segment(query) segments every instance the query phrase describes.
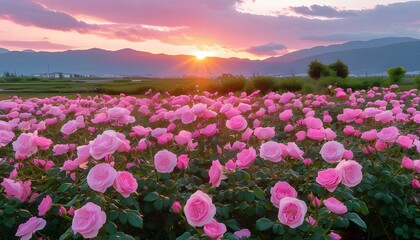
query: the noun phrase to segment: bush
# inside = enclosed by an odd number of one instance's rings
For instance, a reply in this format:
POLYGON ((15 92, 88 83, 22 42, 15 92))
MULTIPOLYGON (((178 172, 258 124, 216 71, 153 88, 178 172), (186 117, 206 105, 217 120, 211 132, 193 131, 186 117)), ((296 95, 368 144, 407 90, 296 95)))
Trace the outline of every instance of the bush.
POLYGON ((256 76, 252 78, 253 86, 254 84, 255 89, 259 90, 263 93, 266 93, 273 90, 274 89, 274 85, 276 78, 271 76, 256 76))
POLYGON ((416 76, 416 78, 415 76, 413 80, 417 88, 420 88, 420 76, 416 76))
POLYGON ((392 67, 387 70, 388 76, 391 81, 391 82, 396 84, 398 83, 404 78, 405 74, 407 71, 406 69, 400 66, 396 66, 398 67, 392 67))
POLYGON ((279 85, 279 89, 293 92, 300 91, 302 88, 302 84, 298 79, 294 78, 283 78, 285 79, 281 79, 279 85))
POLYGON ((222 74, 224 75, 218 77, 217 80, 220 82, 221 86, 221 91, 226 92, 235 92, 242 91, 244 88, 246 84, 246 78, 243 76, 235 76, 231 74, 222 74))
POLYGON ((329 68, 333 70, 334 71, 336 76, 342 78, 346 78, 348 76, 349 72, 348 66, 341 61, 339 60, 338 60, 334 63, 329 65, 329 68))
POLYGON ((308 69, 308 71, 307 72, 310 77, 314 79, 318 79, 322 77, 325 77, 334 75, 332 70, 327 66, 317 61, 313 61, 309 64, 308 69))

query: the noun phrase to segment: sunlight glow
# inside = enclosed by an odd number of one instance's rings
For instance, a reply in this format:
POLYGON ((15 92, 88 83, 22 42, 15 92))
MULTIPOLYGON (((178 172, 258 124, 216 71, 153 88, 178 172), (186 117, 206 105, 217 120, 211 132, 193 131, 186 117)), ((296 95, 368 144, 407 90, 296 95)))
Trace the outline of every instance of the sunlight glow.
POLYGON ((205 58, 213 55, 213 53, 208 51, 195 51, 192 53, 198 60, 202 60, 205 59, 205 58))

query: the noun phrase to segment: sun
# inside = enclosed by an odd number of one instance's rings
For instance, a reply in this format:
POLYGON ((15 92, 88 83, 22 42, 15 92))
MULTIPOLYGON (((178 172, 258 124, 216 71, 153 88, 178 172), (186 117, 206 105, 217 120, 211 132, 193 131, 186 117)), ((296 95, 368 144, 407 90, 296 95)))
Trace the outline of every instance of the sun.
POLYGON ((194 51, 192 54, 195 56, 197 60, 203 60, 207 57, 211 56, 212 54, 212 52, 206 51, 194 51))

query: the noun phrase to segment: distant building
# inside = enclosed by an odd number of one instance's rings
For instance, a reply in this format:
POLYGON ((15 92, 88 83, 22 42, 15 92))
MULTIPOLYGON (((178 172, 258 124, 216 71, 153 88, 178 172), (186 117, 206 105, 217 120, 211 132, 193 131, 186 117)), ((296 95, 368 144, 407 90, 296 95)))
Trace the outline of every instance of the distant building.
POLYGON ((34 77, 49 78, 59 79, 64 78, 74 78, 83 77, 83 75, 71 73, 53 72, 51 73, 43 73, 35 74, 31 75, 34 77))

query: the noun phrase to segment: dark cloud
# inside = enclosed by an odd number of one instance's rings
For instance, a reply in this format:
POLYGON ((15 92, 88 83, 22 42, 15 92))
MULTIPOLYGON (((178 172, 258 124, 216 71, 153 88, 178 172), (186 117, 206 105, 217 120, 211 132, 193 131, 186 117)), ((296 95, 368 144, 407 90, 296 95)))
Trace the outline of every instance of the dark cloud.
POLYGON ((0 44, 9 47, 29 48, 47 50, 66 50, 74 48, 73 46, 64 45, 62 44, 54 43, 47 41, 14 41, 0 40, 0 44))
POLYGON ((333 18, 341 18, 348 17, 356 15, 356 11, 340 10, 330 6, 318 5, 314 4, 316 5, 307 6, 293 7, 289 8, 296 13, 306 16, 320 17, 333 18))
POLYGON ((245 51, 255 55, 272 56, 279 55, 279 54, 284 52, 287 49, 285 45, 277 43, 269 43, 265 44, 256 46, 252 46, 249 48, 245 50, 245 51))

